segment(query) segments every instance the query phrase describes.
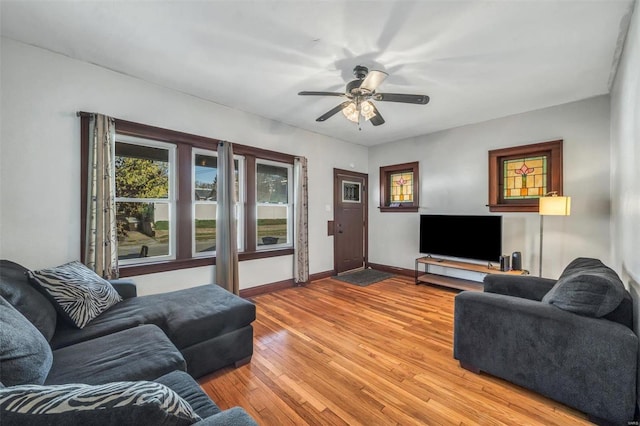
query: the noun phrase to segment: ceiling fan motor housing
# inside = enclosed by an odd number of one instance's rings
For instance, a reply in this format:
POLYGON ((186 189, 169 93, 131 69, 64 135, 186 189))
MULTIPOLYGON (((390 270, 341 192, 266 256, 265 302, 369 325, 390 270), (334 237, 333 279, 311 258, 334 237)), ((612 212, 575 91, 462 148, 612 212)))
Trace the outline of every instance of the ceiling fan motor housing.
POLYGON ((364 80, 360 79, 356 79, 358 80, 353 80, 347 83, 346 88, 346 93, 349 94, 356 95, 360 94, 359 91, 360 86, 364 80))
POLYGON ((369 72, 368 68, 360 65, 356 65, 353 71, 353 72, 356 78, 361 80, 365 78, 369 72))

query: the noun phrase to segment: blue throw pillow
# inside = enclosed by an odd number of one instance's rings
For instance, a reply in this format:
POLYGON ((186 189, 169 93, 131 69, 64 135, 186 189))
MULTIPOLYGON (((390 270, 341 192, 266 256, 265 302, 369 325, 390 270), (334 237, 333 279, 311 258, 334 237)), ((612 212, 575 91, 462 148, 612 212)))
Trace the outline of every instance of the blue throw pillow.
POLYGON ((81 329, 93 319, 109 308, 122 300, 120 296, 110 283, 99 276, 83 264, 77 261, 73 261, 56 267, 28 272, 29 277, 34 285, 40 288, 42 292, 50 298, 63 318, 72 324, 81 329))
POLYGON ((3 425, 40 425, 45 424, 50 426, 78 424, 97 426, 119 426, 127 424, 179 426, 190 425, 201 420, 189 404, 175 392, 166 386, 156 382, 140 381, 138 382, 116 382, 99 385, 73 384, 44 386, 26 385, 0 389, 0 416, 3 425))
MULTIPOLYGON (((4 386, 9 386, 25 384, 43 384, 50 370, 53 360, 51 348, 42 333, 8 302, 0 296, 0 376, 4 386)), ((0 423, 4 424, 1 414, 0 423)))

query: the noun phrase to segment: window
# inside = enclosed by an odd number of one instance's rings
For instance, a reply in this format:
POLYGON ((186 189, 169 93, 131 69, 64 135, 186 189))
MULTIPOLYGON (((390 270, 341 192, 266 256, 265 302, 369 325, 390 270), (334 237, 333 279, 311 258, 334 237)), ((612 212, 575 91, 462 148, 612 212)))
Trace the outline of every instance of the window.
POLYGON ((553 141, 489 151, 489 208, 491 212, 538 212, 539 198, 552 191, 562 194, 562 140, 553 141))
POLYGON ((292 219, 293 207, 292 184, 292 165, 258 160, 256 165, 257 243, 258 249, 269 249, 280 246, 292 246, 292 219))
MULTIPOLYGON (((215 264, 215 224, 217 204, 217 152, 218 140, 122 120, 116 118, 116 195, 119 244, 120 276, 125 277, 215 264)), ((234 143, 234 152, 236 183, 239 261, 293 254, 293 208, 292 155, 262 149, 234 143)), ((81 253, 84 254, 88 165, 88 133, 90 114, 81 113, 81 253)))
POLYGON ((395 212, 399 211, 410 212, 417 212, 419 204, 419 162, 414 162, 382 167, 380 167, 380 211, 385 212, 395 212))
POLYGON ((138 263, 142 261, 169 259, 175 258, 175 228, 171 220, 175 215, 174 176, 175 146, 141 139, 117 137, 115 149, 116 213, 118 237, 118 257, 122 264, 138 263))
MULTIPOLYGON (((194 256, 211 255, 215 253, 217 202, 217 152, 198 149, 193 149, 193 210, 192 214, 193 220, 193 231, 192 236, 194 256)), ((239 156, 234 156, 236 199, 236 217, 238 225, 238 252, 243 250, 243 219, 244 191, 240 189, 244 187, 243 158, 239 156)))

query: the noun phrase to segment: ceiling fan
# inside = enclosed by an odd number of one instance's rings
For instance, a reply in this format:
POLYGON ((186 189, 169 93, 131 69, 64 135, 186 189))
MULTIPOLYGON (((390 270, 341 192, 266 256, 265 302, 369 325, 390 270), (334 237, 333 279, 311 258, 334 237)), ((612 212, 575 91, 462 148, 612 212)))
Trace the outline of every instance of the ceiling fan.
POLYGON ((345 92, 300 91, 297 95, 326 96, 332 96, 345 97, 348 99, 327 112, 316 119, 319 122, 323 122, 337 113, 337 112, 342 111, 346 118, 358 124, 359 124, 361 115, 365 120, 369 121, 375 126, 383 125, 385 121, 372 101, 397 102, 423 105, 428 103, 430 99, 429 96, 413 94, 379 93, 375 91, 381 83, 385 80, 388 74, 382 71, 373 70, 369 71, 367 67, 357 65, 353 71, 356 79, 347 83, 345 92))

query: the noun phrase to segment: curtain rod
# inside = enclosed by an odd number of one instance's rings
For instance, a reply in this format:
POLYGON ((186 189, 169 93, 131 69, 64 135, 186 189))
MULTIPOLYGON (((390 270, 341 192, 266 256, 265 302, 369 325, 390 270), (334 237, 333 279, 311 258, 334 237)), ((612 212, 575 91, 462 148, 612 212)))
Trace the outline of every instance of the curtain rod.
POLYGON ((77 111, 76 114, 77 117, 88 117, 93 116, 97 113, 93 113, 82 111, 77 111))

